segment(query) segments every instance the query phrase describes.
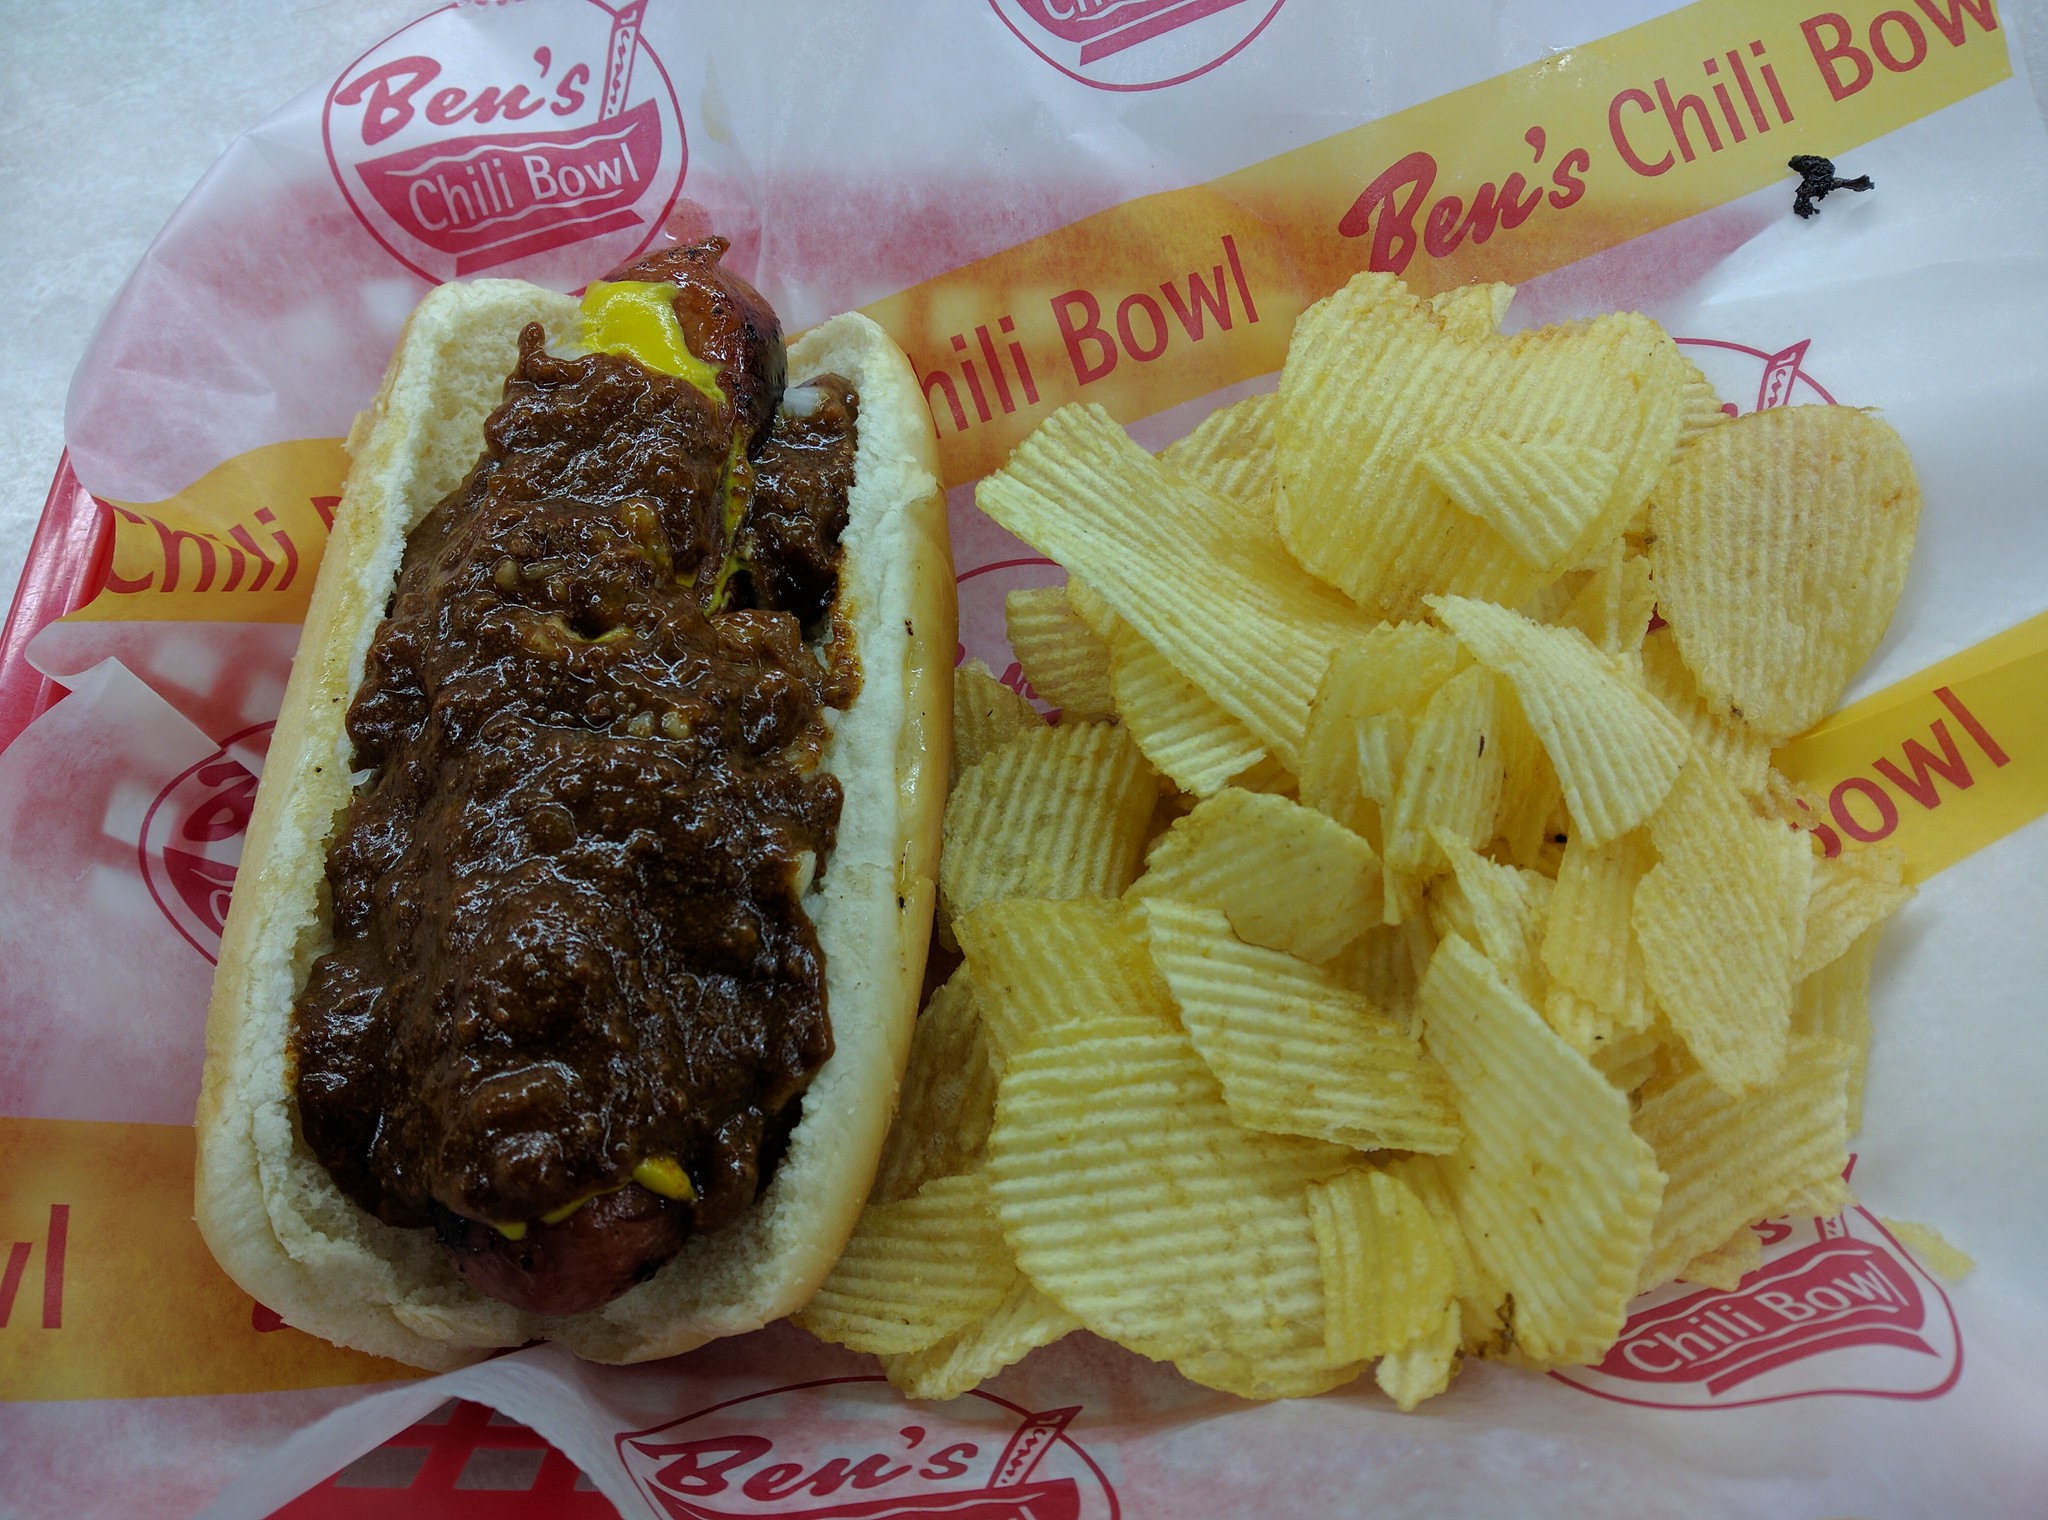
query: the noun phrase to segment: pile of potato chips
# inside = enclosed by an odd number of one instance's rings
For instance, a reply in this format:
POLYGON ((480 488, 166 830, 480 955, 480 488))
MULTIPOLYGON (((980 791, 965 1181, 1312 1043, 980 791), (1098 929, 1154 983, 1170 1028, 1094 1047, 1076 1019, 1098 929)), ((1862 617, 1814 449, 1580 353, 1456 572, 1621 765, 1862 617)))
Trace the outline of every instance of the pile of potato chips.
POLYGON ((1823 715, 1884 632, 1910 557, 1920 501, 1907 451, 1887 424, 1851 408, 1794 408, 1734 419, 1658 325, 1628 314, 1501 337, 1507 287, 1471 287, 1423 302, 1390 277, 1364 275, 1301 317, 1277 393, 1229 406, 1155 459, 1096 407, 1058 412, 978 492, 982 510, 1067 568, 1066 587, 1012 594, 1009 635, 1035 690, 1063 710, 1057 727, 975 665, 958 673, 957 779, 946 815, 940 933, 964 958, 921 1015, 889 1151, 854 1242, 799 1323, 882 1361, 910 1395, 947 1398, 1081 1326, 1215 1387, 1254 1398, 1315 1394, 1366 1369, 1403 1409, 1443 1390, 1465 1354, 1550 1366, 1598 1360, 1637 1293, 1673 1279, 1730 1287, 1759 1260, 1753 1220, 1840 1207, 1868 1037, 1867 987, 1877 926, 1907 895, 1898 857, 1873 847, 1830 859, 1795 825, 1804 801, 1769 765, 1773 748, 1823 715))

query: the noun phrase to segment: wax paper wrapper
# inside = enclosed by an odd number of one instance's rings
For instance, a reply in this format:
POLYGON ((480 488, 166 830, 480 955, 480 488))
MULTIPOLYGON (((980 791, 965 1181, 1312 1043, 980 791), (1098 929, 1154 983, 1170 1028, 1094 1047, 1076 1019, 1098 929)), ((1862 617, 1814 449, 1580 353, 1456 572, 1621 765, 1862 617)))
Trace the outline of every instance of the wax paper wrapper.
POLYGON ((99 330, 70 393, 67 453, 7 637, 0 707, 0 1213, 0 1514, 525 1514, 1136 1517, 1516 1514, 2005 1516, 2038 1512, 2048 1488, 2046 1032, 2034 1012, 2047 974, 2048 517, 2037 509, 2048 466, 2048 144, 1992 0, 1844 0, 1814 11, 1759 0, 1379 3, 1315 0, 846 0, 836 5, 523 2, 445 6, 365 51, 236 143, 164 230, 99 330), (1764 1266, 1730 1294, 1674 1287, 1644 1299, 1603 1362, 1550 1375, 1478 1364, 1412 1417, 1366 1388, 1264 1407, 1209 1393, 1106 1343, 1074 1335, 947 1405, 907 1404, 861 1359, 782 1326, 657 1366, 601 1369, 537 1347, 435 1380, 300 1335, 218 1273, 191 1224, 192 1120, 206 993, 243 827, 346 462, 339 441, 373 390, 402 318, 435 280, 510 275, 574 289, 660 239, 716 228, 792 329, 859 306, 903 342, 934 412, 951 501, 966 655, 1021 685, 1002 634, 1002 597, 1058 572, 974 511, 971 485, 1057 405, 1097 400, 1157 448, 1236 395, 1272 386, 1296 314, 1363 268, 1395 269, 1424 292, 1476 279, 1519 283, 1511 327, 1635 307, 1665 322, 1735 410, 1834 402, 1880 407, 1912 446, 1927 498, 1919 551, 1891 633, 1840 713, 1780 758, 1825 798, 1836 838, 1899 843, 1923 888, 1883 947, 1854 1210, 1765 1223, 1764 1266), (1791 154, 1831 154, 1876 185, 1793 217, 1791 154), (1978 1262, 1964 1282, 1934 1276, 1882 1219, 1930 1222, 1978 1262))

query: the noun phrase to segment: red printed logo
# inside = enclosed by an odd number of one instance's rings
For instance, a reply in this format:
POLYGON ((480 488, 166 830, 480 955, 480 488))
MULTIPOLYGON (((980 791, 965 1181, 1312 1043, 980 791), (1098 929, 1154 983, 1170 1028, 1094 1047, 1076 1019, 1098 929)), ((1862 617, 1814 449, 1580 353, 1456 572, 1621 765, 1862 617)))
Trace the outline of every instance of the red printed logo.
POLYGON ((145 815, 138 847, 142 874, 153 899, 180 934, 209 962, 216 962, 231 891, 257 788, 257 775, 243 759, 259 764, 274 725, 266 722, 232 736, 215 753, 179 774, 158 794, 145 815))
POLYGON ((1072 78, 1095 87, 1114 90, 1153 89, 1180 83, 1216 68, 1247 46, 1276 14, 1285 0, 990 0, 1002 22, 1038 56, 1072 78))
POLYGON ((980 1391, 938 1408, 907 1405, 882 1379, 858 1376, 796 1385, 725 1402, 656 1428, 618 1435, 616 1449, 632 1480, 656 1511, 678 1520, 727 1520, 770 1515, 792 1520, 1061 1520, 1115 1520, 1120 1511, 1113 1490, 1099 1467, 1066 1432, 1079 1407, 1035 1413, 980 1391))
POLYGON ((1871 1214, 1858 1207, 1830 1220, 1769 1221, 1755 1227, 1766 1239, 1765 1262, 1729 1293, 1676 1282, 1640 1300, 1616 1343, 1599 1364, 1552 1373, 1554 1377, 1602 1397, 1646 1407, 1685 1409, 1738 1407, 1832 1394, 1912 1399, 1935 1398, 1952 1387, 1961 1371, 1962 1351, 1958 1324, 1945 1294, 1871 1214))
POLYGON ((382 42, 344 71, 329 94, 322 123, 329 160, 340 187, 363 225, 393 256, 431 281, 490 272, 572 287, 646 247, 674 204, 686 169, 686 143, 676 99, 661 63, 639 34, 646 0, 611 7, 589 0, 581 6, 493 11, 449 5, 382 42))

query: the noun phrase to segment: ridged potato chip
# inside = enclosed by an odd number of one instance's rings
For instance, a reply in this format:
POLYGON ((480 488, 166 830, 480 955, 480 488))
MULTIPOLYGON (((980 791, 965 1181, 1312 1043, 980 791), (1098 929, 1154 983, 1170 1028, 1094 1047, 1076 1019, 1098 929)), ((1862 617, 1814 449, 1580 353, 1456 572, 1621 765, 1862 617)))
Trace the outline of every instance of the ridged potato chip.
POLYGON ((1112 693, 1121 721, 1152 765, 1184 792, 1205 797, 1269 761, 1265 747, 1245 725, 1211 699, 1132 628, 1110 615, 1106 641, 1111 652, 1112 693))
POLYGON ((1458 336, 1390 275, 1362 274, 1300 317, 1283 371, 1275 426, 1280 482, 1278 521, 1286 542, 1305 566, 1383 618, 1412 616, 1427 593, 1451 592, 1518 603, 1545 580, 1492 526, 1454 504, 1423 463, 1425 453, 1441 440, 1498 439, 1501 447, 1566 445, 1603 451, 1617 460, 1609 492, 1563 558, 1568 563, 1622 531, 1667 461, 1677 440, 1684 373, 1676 346, 1646 317, 1616 316, 1504 338, 1458 336))
POLYGON ((1684 724, 1695 743, 1714 758, 1746 794, 1761 795, 1768 783, 1772 741, 1736 716, 1712 709, 1701 696, 1668 626, 1648 633, 1641 642, 1643 679, 1647 690, 1684 724))
POLYGON ((1300 774, 1300 799, 1379 847, 1383 842, 1383 813, 1391 806, 1413 716, 1419 716, 1435 692, 1455 673, 1459 654, 1457 642, 1441 630, 1418 624, 1384 624, 1337 650, 1321 682, 1312 709, 1300 774))
POLYGON ((1367 842, 1324 815, 1283 797, 1226 788, 1198 805, 1154 845, 1142 873, 1126 894, 1128 899, 1166 897, 1221 909, 1239 939, 1319 963, 1329 960, 1380 919, 1381 861, 1367 842))
POLYGON ((972 1171, 982 1158, 993 1114, 996 1079, 970 975, 963 965, 931 995, 914 1028, 908 1062, 899 1090, 899 1102, 870 1193, 870 1203, 887 1203, 910 1197, 929 1180, 972 1171))
POLYGON ((1370 928, 1348 948, 1326 964, 1325 969, 1341 987, 1363 994, 1370 1003, 1403 1027, 1415 1032, 1414 1011, 1421 982, 1438 939, 1426 916, 1417 913, 1398 925, 1377 925, 1370 928))
POLYGON ((1276 398, 1270 393, 1251 396, 1211 413, 1199 426, 1159 453, 1160 461, 1244 508, 1259 523, 1261 536, 1278 537, 1273 515, 1277 486, 1273 433, 1273 411, 1276 398))
POLYGON ((1452 1174, 1469 1170, 1469 1162, 1462 1157, 1414 1155, 1387 1162, 1382 1169, 1403 1182, 1428 1211, 1449 1254, 1461 1327, 1454 1345, 1470 1354, 1486 1354, 1503 1349, 1505 1334, 1506 1287, 1480 1259, 1466 1233, 1451 1183, 1452 1174))
POLYGON ((1538 735, 1528 721, 1518 698, 1511 689, 1503 692, 1497 704, 1494 740, 1499 749, 1504 778, 1496 823, 1496 838, 1507 861, 1554 878, 1570 832, 1569 815, 1561 784, 1538 735))
POLYGON ((1735 1290, 1742 1280, 1762 1264, 1762 1241, 1752 1228, 1745 1225, 1720 1245, 1700 1255, 1675 1275, 1681 1281, 1726 1292, 1735 1290))
POLYGON ((1546 978, 1540 967, 1540 951, 1553 888, 1551 881, 1531 871, 1488 859, 1446 833, 1438 833, 1438 846, 1452 868, 1452 877, 1435 882, 1431 890, 1433 917, 1439 897, 1448 904, 1455 900, 1456 926, 1435 924, 1439 939, 1451 932, 1463 932, 1532 1005, 1540 1004, 1546 978))
POLYGON ((1615 1035, 1603 1041, 1597 1040, 1588 1059, 1620 1091, 1632 1093, 1649 1081, 1656 1071, 1662 1047, 1660 1036, 1654 1028, 1615 1035))
POLYGON ((1772 820, 1758 817, 1733 782, 1704 754, 1696 751, 1648 827, 1661 860, 1636 884, 1631 917, 1651 994, 1697 1063, 1726 1091, 1735 1094, 1775 1081, 1782 1066, 1789 1033, 1793 988, 1811 885, 1813 857, 1806 837, 1772 820))
POLYGON ((1868 994, 1874 956, 1882 926, 1874 926, 1853 942, 1847 950, 1801 980, 1796 988, 1791 1023, 1793 1038, 1840 1044, 1849 1054, 1846 1097, 1848 1134, 1854 1135, 1861 1128, 1864 1085, 1872 1033, 1868 994))
POLYGON ((1881 1224, 1904 1245, 1931 1271, 1952 1281, 1960 1281, 1975 1269, 1975 1261, 1929 1225, 1881 1216, 1881 1224))
POLYGON ((1440 943, 1420 995, 1426 1042, 1449 1075, 1467 1142, 1444 1168, 1472 1249, 1513 1299, 1512 1326, 1515 1345, 1532 1360, 1557 1366, 1597 1360, 1620 1332, 1665 1184, 1651 1148, 1629 1129, 1629 1100, 1559 1039, 1474 947, 1454 936, 1440 943))
POLYGON ((1485 523, 1532 569, 1551 575, 1567 567, 1567 558, 1607 505, 1623 460, 1614 451, 1571 442, 1518 441, 1496 434, 1478 434, 1450 438, 1427 448, 1421 455, 1422 470, 1451 503, 1485 523))
POLYGON ((1171 1362, 1194 1382, 1255 1398, 1309 1395, 1356 1377, 1357 1365, 1332 1366, 1324 1347, 1323 1279, 1304 1188, 1343 1169, 1343 1151, 1305 1141, 1253 1133, 1234 1124, 1215 1081, 1184 1035, 1163 1019, 1124 1015, 1055 1029, 1048 1043, 1016 1052, 1002 1081, 990 1151, 995 1204, 1018 1264, 1032 1282, 1090 1329, 1147 1356, 1171 1362))
POLYGON ((966 1393, 1039 1347, 1045 1346, 1080 1328, 1080 1321, 1049 1299, 1013 1266, 1010 1290, 995 1311, 925 1350, 882 1356, 880 1361, 887 1380, 908 1398, 944 1401, 966 1393))
POLYGON ((1813 865, 1812 891, 1807 906, 1803 943, 1795 976, 1808 977, 1848 951, 1849 947, 1882 922, 1914 895, 1914 888, 1904 882, 1905 859, 1902 853, 1885 845, 1853 848, 1834 858, 1817 858, 1813 865))
POLYGON ((1162 899, 1148 899, 1140 907, 1155 964, 1171 990, 1184 1028, 1218 1081, 1234 1118, 1250 1129, 1317 1138, 1361 1150, 1388 1148, 1438 1153, 1455 1149, 1461 1132, 1443 1074, 1412 1036, 1356 994, 1347 992, 1315 967, 1288 955, 1238 942, 1220 911, 1162 899))
POLYGON ((1016 736, 1046 726, 1034 707, 1018 692, 998 681, 981 660, 970 660, 955 669, 953 687, 954 740, 951 781, 956 782, 960 774, 1016 736))
POLYGON ((1440 834, 1474 847, 1487 843, 1494 835, 1503 778, 1499 745, 1492 739, 1497 723, 1498 681, 1486 667, 1472 666, 1452 677, 1434 694, 1414 727, 1401 763, 1392 809, 1383 817, 1384 856, 1392 871, 1424 876, 1447 865, 1437 841, 1440 834))
POLYGON ((1447 332, 1459 337, 1476 339, 1496 334, 1504 321, 1515 292, 1513 285, 1502 282, 1490 282, 1451 287, 1430 297, 1427 304, 1438 317, 1447 332))
POLYGON ((1119 895, 1136 877, 1157 794, 1157 781, 1131 738, 1119 726, 1081 723, 1027 731, 963 773, 946 804, 940 875, 941 902, 952 922, 984 902, 1007 897, 1060 898, 1119 895))
POLYGON ((1027 680, 1039 696, 1056 707, 1065 721, 1100 719, 1114 716, 1108 644, 1081 619, 1061 586, 1013 590, 1005 598, 1006 633, 1027 680))
POLYGON ((1622 540, 1616 539, 1609 544, 1603 563, 1591 572, 1570 600, 1548 622, 1579 629, 1597 649, 1610 656, 1632 654, 1641 648, 1655 609, 1655 594, 1646 557, 1626 555, 1622 540))
POLYGON ((1101 407, 1070 405, 1051 416, 977 491, 977 503, 997 522, 1069 568, 1191 681, 1246 725, 1286 767, 1298 767, 1312 699, 1336 646, 1371 627, 1372 619, 1338 593, 1312 579, 1283 549, 1246 539, 1242 509, 1143 452, 1101 407))
POLYGON ((1455 1303, 1435 1319, 1428 1330, 1405 1348, 1381 1358, 1374 1368, 1377 1385, 1404 1412, 1412 1412, 1422 1401, 1445 1392, 1460 1360, 1461 1316, 1455 1303))
POLYGON ((1834 1043, 1801 1043, 1792 1053, 1779 1080, 1738 1099, 1728 1096, 1702 1071, 1644 1095, 1636 1112, 1636 1130, 1653 1149, 1668 1180, 1638 1281, 1643 1291, 1664 1283, 1749 1222, 1779 1214, 1799 1191, 1838 1178, 1847 1164, 1846 1083, 1850 1052, 1834 1043))
POLYGON ((1798 734, 1825 715, 1882 638, 1903 586, 1922 501, 1909 453, 1894 429, 1873 414, 1839 406, 1794 406, 1755 411, 1699 435, 1657 486, 1650 516, 1652 561, 1660 608, 1711 711, 1736 716, 1777 740, 1798 734))
POLYGON ((1575 629, 1539 626, 1504 608, 1459 597, 1430 598, 1432 609, 1476 659, 1511 682, 1526 717, 1555 767, 1576 833, 1599 845, 1638 827, 1662 803, 1690 748, 1685 732, 1674 718, 1575 629))
POLYGON ((1690 359, 1683 359, 1685 372, 1682 390, 1679 448, 1683 449, 1709 429, 1727 423, 1729 417, 1718 394, 1706 377, 1690 359))
MULTIPOLYGON (((1632 932, 1633 907, 1637 886, 1657 860, 1645 831, 1636 831, 1597 847, 1578 836, 1565 845, 1540 952, 1548 975, 1591 1008, 1587 1037, 1647 1028, 1653 1014, 1644 962, 1632 932)), ((1590 1055, 1590 1046, 1573 1038, 1574 1047, 1590 1055)))
POLYGON ((1015 1271, 991 1202, 989 1178, 979 1172, 930 1180, 912 1198, 867 1207, 827 1280, 793 1321, 817 1337, 858 1351, 902 1354, 930 1347, 994 1311, 1007 1294, 1015 1271))
POLYGON ((1455 1283, 1450 1253, 1426 1207, 1398 1177, 1380 1170, 1356 1170, 1308 1187, 1309 1214, 1319 1251, 1324 1287, 1326 1347, 1333 1362, 1350 1362, 1397 1353, 1430 1333, 1454 1313, 1455 1283))
POLYGON ((1090 898, 1064 901, 1009 900, 987 905, 959 920, 957 930, 987 1037, 991 1061, 999 1074, 1014 1053, 1042 1040, 1058 1025, 1143 1013, 1165 1024, 1173 1020, 1173 999, 1148 955, 1142 927, 1122 904, 1112 899, 1090 898))

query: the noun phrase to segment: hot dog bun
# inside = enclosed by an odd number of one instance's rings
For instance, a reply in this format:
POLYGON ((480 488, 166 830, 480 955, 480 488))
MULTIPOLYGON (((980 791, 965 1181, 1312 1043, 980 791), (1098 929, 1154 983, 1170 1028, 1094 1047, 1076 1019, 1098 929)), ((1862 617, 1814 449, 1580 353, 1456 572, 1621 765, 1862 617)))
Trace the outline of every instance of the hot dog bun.
POLYGON ((768 1188, 737 1220, 694 1238, 651 1279, 599 1309, 561 1318, 528 1313, 479 1294, 456 1273, 428 1230, 391 1228, 348 1201, 301 1136, 288 1050, 294 1005, 313 963, 330 946, 325 849, 350 804, 352 755, 345 719, 413 526, 469 473, 527 322, 543 323, 554 353, 577 352, 582 320, 575 299, 514 281, 485 281, 437 288, 408 320, 377 397, 348 439, 353 461, 274 734, 243 852, 208 1016, 206 1069, 198 1112, 197 1221, 218 1262, 243 1288, 295 1326, 340 1344, 439 1370, 542 1337, 606 1363, 650 1360, 761 1326, 802 1306, 826 1274, 852 1228, 870 1184, 903 1069, 926 957, 950 746, 950 686, 956 619, 946 519, 930 420, 909 363, 877 325, 856 313, 829 320, 789 349, 791 382, 828 371, 843 375, 859 392, 856 479, 850 495, 836 610, 855 638, 861 688, 834 726, 821 762, 845 790, 830 867, 804 901, 824 954, 834 1051, 804 1096, 800 1122, 768 1188))

